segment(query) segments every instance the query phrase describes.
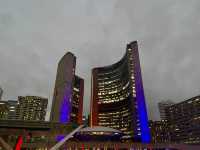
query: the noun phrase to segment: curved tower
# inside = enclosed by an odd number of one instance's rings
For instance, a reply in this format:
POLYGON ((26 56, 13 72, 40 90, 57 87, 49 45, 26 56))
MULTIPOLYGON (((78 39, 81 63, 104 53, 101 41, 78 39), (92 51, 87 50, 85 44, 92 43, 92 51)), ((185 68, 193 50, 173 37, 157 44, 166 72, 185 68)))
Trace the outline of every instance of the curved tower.
POLYGON ((54 93, 53 97, 51 114, 50 119, 52 122, 63 123, 67 123, 74 122, 72 123, 82 124, 82 120, 83 102, 84 84, 84 80, 80 77, 75 75, 76 60, 76 56, 70 52, 67 52, 61 59, 58 64, 57 73, 55 84, 54 93))
POLYGON ((94 68, 92 71, 92 86, 91 109, 91 116, 90 120, 91 126, 105 126, 113 128, 120 130, 125 133, 127 137, 131 138, 135 141, 140 141, 144 143, 150 142, 150 133, 148 125, 148 119, 146 110, 145 99, 142 80, 139 58, 138 47, 136 40, 127 45, 126 52, 122 59, 116 63, 111 65, 102 67, 94 68))

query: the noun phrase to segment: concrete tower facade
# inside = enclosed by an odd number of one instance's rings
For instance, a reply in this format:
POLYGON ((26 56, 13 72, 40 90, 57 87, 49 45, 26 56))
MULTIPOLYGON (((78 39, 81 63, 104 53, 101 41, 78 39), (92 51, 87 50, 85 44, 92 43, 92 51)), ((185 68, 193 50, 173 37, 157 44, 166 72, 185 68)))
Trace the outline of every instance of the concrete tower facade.
POLYGON ((83 100, 83 94, 84 80, 81 78, 75 75, 76 59, 76 57, 70 51, 63 56, 59 62, 57 70, 57 74, 55 84, 51 114, 50 119, 52 122, 67 123, 72 122, 80 124, 82 123, 82 116, 79 115, 82 114, 83 100))

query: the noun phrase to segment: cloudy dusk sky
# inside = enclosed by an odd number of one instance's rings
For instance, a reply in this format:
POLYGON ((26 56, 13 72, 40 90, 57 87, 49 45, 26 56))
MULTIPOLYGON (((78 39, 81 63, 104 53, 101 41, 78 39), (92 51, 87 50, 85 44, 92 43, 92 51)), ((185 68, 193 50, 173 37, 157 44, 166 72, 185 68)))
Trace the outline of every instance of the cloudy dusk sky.
POLYGON ((157 105, 159 101, 170 99, 176 102, 179 102, 200 94, 200 1, 198 0, 127 0, 19 0, 15 1, 11 0, 0 0, 0 86, 4 89, 3 100, 13 99, 16 100, 18 95, 35 95, 49 98, 49 103, 47 116, 47 120, 50 112, 58 60, 69 50, 76 55, 77 59, 76 74, 85 79, 85 86, 84 109, 85 114, 89 114, 89 110, 91 75, 91 68, 113 64, 124 55, 127 43, 137 40, 139 45, 140 60, 147 105, 150 119, 159 119, 159 115, 157 105))

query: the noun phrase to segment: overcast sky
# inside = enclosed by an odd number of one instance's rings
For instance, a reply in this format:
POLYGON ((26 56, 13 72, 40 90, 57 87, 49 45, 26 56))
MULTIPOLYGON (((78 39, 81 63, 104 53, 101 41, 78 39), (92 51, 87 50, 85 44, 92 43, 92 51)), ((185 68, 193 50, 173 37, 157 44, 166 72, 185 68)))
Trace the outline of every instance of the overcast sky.
MULTIPOLYGON (((200 94, 200 27, 200 0, 15 0, 0 0, 0 85, 4 91, 3 99, 16 99, 20 95, 34 95, 47 97, 50 104, 52 98, 58 60, 68 51, 73 52, 77 57, 77 61, 76 74, 84 78, 85 82, 84 112, 87 114, 89 110, 91 75, 91 69, 94 67, 108 65, 116 62, 122 57, 125 52, 126 44, 131 41, 138 40, 141 65, 147 105, 150 118, 155 119, 159 118, 157 103, 162 100, 170 99, 176 102, 178 102, 200 94)), ((48 115, 49 117, 50 105, 48 107, 48 115)))

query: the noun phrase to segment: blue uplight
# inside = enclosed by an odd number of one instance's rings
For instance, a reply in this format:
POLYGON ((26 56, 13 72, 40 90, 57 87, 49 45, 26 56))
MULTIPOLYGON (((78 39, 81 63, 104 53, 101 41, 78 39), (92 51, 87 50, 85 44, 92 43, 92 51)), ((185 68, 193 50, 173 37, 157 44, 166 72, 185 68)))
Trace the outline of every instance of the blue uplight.
POLYGON ((59 142, 63 139, 64 139, 65 136, 63 135, 57 135, 56 137, 56 141, 59 142))
POLYGON ((143 87, 141 71, 140 66, 139 55, 137 46, 133 45, 134 49, 135 60, 135 64, 134 68, 135 72, 135 76, 136 96, 136 100, 138 108, 138 115, 140 123, 141 133, 141 139, 142 143, 150 143, 151 141, 150 128, 149 130, 148 119, 147 112, 146 108, 145 99, 143 87))
POLYGON ((71 84, 68 83, 65 90, 65 94, 64 94, 62 102, 60 108, 60 123, 68 123, 70 120, 71 104, 70 100, 72 95, 71 92, 72 94, 71 89, 71 84))

